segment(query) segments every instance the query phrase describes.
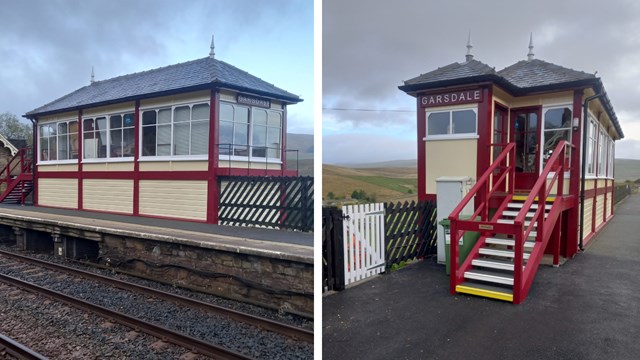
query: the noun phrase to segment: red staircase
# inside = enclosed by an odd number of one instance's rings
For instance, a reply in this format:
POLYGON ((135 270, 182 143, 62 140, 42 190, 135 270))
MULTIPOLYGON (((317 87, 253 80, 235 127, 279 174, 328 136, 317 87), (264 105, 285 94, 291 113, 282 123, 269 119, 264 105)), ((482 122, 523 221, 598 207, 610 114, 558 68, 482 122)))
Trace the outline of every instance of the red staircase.
POLYGON ((450 287, 451 294, 464 293, 508 301, 519 304, 526 298, 545 250, 550 241, 554 265, 558 265, 560 249, 560 226, 558 222, 561 212, 565 210, 564 193, 564 174, 568 169, 569 143, 562 141, 557 146, 535 184, 528 194, 520 195, 515 194, 514 186, 515 174, 515 143, 508 144, 485 173, 479 179, 475 185, 450 215, 450 264, 451 268, 450 287), (460 264, 458 242, 466 231, 480 232, 480 236, 475 246, 464 261, 460 264), (475 198, 475 212, 471 218, 476 220, 460 220, 460 213, 471 200, 475 198))
POLYGON ((32 164, 33 166, 31 148, 25 148, 19 150, 8 162, 0 173, 0 203, 18 203, 24 205, 25 200, 32 191, 34 186, 33 181, 32 164))

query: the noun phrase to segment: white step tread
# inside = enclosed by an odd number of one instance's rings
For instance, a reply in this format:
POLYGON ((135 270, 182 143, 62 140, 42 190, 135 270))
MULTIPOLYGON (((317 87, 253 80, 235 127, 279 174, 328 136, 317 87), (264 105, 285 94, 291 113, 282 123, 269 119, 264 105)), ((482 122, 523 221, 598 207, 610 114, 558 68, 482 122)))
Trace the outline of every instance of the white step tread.
POLYGON ((514 266, 513 262, 505 260, 491 259, 482 258, 472 259, 472 265, 476 267, 489 268, 508 271, 514 271, 514 266))
MULTIPOLYGON (((507 210, 503 211, 503 216, 507 216, 516 217, 519 213, 519 211, 512 211, 507 210)), ((525 216, 525 218, 531 218, 535 215, 535 211, 531 211, 533 212, 527 212, 525 216)), ((545 219, 548 215, 548 212, 545 212, 545 219)))
MULTIPOLYGON (((498 219, 497 222, 503 224, 514 224, 515 220, 513 219, 498 219)), ((531 222, 526 220, 525 219, 524 226, 529 226, 531 222)))
POLYGON ((482 270, 473 269, 465 272, 463 276, 467 279, 479 280, 493 283, 509 285, 513 285, 513 274, 510 274, 501 272, 482 270))
MULTIPOLYGON (((506 206, 509 208, 522 208, 522 207, 524 203, 517 203, 511 202, 506 206)), ((530 208, 533 209, 538 209, 538 205, 537 203, 533 203, 530 208)), ((546 204, 545 208, 546 210, 550 210, 552 208, 552 204, 546 204)))
MULTIPOLYGON (((491 238, 486 238, 485 242, 488 244, 500 245, 511 246, 515 246, 515 241, 516 240, 512 239, 491 238)), ((535 241, 525 241, 524 246, 524 248, 527 248, 532 249, 535 245, 535 241)))
MULTIPOLYGON (((480 248, 479 250, 479 254, 483 255, 496 256, 510 258, 514 258, 515 256, 514 251, 505 250, 501 250, 486 248, 480 248)), ((524 251, 523 256, 524 259, 528 259, 530 255, 530 254, 525 252, 524 251)))

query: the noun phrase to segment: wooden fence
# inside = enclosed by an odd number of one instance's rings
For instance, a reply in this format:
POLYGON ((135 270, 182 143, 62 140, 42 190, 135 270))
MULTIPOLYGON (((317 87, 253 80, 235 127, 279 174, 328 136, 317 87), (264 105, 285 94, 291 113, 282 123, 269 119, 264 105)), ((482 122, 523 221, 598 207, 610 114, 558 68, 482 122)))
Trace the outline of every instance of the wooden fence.
POLYGON ((430 256, 436 253, 436 205, 435 201, 425 201, 417 203, 413 201, 410 203, 389 203, 385 205, 386 251, 386 261, 387 267, 412 259, 430 256))
POLYGON ((313 232, 313 198, 314 188, 313 177, 272 177, 250 176, 218 176, 219 198, 218 221, 220 225, 246 226, 259 226, 271 228, 296 230, 307 232, 313 232))
MULTIPOLYGON (((323 230, 322 234, 323 266, 323 291, 330 290, 342 290, 346 284, 355 280, 349 279, 349 272, 356 268, 361 272, 381 273, 383 269, 410 259, 423 258, 436 254, 436 202, 389 203, 384 205, 384 257, 372 260, 380 252, 376 249, 373 241, 354 240, 354 231, 349 229, 363 223, 363 219, 367 214, 374 215, 381 215, 382 208, 363 208, 359 215, 353 216, 354 210, 346 207, 342 210, 335 208, 323 208, 323 230), (366 259, 367 255, 372 258, 366 259)), ((376 233, 375 226, 370 224, 368 233, 376 233)))
POLYGON ((631 193, 631 189, 632 185, 626 184, 622 184, 620 185, 616 185, 614 188, 614 204, 616 204, 622 200, 631 193))

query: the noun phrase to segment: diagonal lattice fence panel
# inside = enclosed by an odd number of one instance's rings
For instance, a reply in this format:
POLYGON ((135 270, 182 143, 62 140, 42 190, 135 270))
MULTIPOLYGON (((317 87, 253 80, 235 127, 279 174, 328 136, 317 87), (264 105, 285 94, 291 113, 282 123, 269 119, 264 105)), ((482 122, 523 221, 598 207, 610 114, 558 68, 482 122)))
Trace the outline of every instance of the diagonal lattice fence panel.
POLYGON ((219 198, 218 222, 222 225, 243 226, 258 226, 271 228, 296 230, 306 232, 313 232, 313 177, 269 177, 247 176, 218 176, 219 198))
POLYGON ((410 203, 385 203, 386 256, 386 266, 390 267, 394 264, 398 264, 403 261, 416 258, 423 258, 436 253, 436 205, 435 201, 427 201, 417 202, 413 201, 410 203))

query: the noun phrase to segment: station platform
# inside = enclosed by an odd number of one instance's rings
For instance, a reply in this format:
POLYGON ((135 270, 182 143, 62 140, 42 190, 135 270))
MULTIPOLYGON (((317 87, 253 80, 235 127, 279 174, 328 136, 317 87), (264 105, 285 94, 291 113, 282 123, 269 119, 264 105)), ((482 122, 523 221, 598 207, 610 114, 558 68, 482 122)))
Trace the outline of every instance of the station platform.
POLYGON ((184 221, 160 219, 86 211, 6 204, 0 204, 0 224, 13 225, 17 222, 26 221, 61 227, 71 227, 83 230, 123 236, 143 237, 148 239, 214 249, 218 250, 291 260, 313 264, 313 234, 291 231, 260 228, 227 226, 184 221))

